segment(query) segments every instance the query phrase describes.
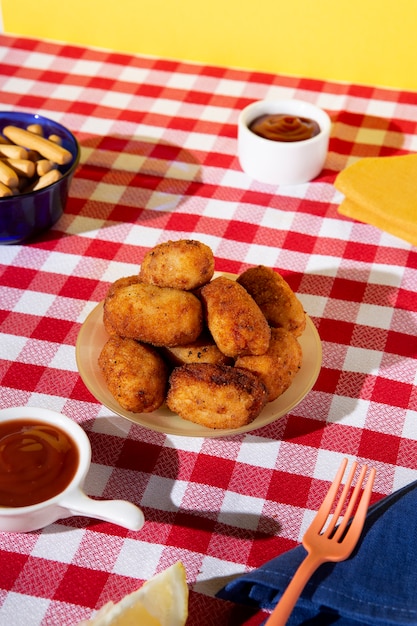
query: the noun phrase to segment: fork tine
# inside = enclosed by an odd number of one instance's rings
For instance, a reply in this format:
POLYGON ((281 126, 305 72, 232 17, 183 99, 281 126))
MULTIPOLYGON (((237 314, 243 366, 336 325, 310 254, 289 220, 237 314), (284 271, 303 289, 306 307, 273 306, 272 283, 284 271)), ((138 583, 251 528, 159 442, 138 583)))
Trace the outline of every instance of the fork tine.
MULTIPOLYGON (((352 483, 354 475, 356 471, 357 466, 357 462, 354 462, 351 468, 347 479, 345 483, 341 494, 338 500, 335 510, 326 530, 322 533, 329 537, 333 532, 339 518, 348 496, 352 483)), ((358 490, 356 494, 358 494, 358 490)))
MULTIPOLYGON (((354 515, 351 519, 349 530, 347 537, 352 536, 353 546, 356 544, 356 537, 358 537, 362 530, 364 524, 368 509, 374 482, 376 472, 375 468, 371 468, 369 474, 366 486, 364 488, 356 511, 354 515)), ((339 527, 335 536, 337 540, 343 534, 351 516, 352 510, 349 511, 347 510, 341 525, 343 524, 343 528, 339 531, 339 527)), ((362 477, 362 481, 358 480, 356 487, 358 487, 358 494, 361 488, 364 475, 366 471, 366 465, 365 470, 361 472, 362 477)), ((354 503, 351 508, 353 510, 354 503)))
POLYGON ((344 458, 330 487, 310 526, 317 533, 321 531, 329 516, 333 504, 338 492, 345 470, 347 465, 348 459, 344 458))
MULTIPOLYGON (((367 471, 367 465, 363 465, 354 489, 347 506, 343 517, 335 532, 334 537, 338 541, 343 535, 350 519, 359 496, 361 494, 362 486, 365 475, 367 471)), ((352 469, 355 470, 357 464, 355 463, 352 469)), ((335 515, 335 523, 338 521, 335 515)), ((353 480, 353 472, 351 472, 353 480)), ((361 498, 362 500, 363 491, 361 498)), ((350 487, 349 484, 348 491, 350 487)))

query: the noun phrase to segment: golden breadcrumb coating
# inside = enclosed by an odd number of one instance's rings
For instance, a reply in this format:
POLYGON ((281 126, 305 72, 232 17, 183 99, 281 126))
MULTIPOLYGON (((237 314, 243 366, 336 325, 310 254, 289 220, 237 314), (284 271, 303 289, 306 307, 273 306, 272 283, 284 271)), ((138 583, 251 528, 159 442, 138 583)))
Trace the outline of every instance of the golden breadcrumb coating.
POLYGON ((113 336, 108 339, 99 356, 99 365, 110 393, 123 408, 134 413, 146 413, 151 412, 159 408, 165 400, 169 371, 164 361, 154 348, 131 339, 113 336))
POLYGON ((194 294, 176 289, 164 288, 139 282, 128 285, 122 286, 106 297, 104 302, 103 317, 107 324, 117 335, 134 339, 157 346, 174 346, 192 342, 201 334, 203 327, 203 318, 201 302, 194 294))
POLYGON ((228 356, 233 357, 248 354, 264 354, 269 347, 270 333, 270 328, 260 308, 244 288, 235 281, 225 277, 221 276, 216 278, 202 288, 200 293, 204 305, 208 328, 221 352, 228 356))
POLYGON ((298 337, 303 333, 306 325, 306 316, 303 307, 301 303, 285 280, 280 274, 273 270, 264 266, 261 265, 248 269, 238 277, 237 282, 247 290, 261 309, 271 327, 284 327, 298 337))
POLYGON ((288 389, 302 364, 302 349, 296 337, 288 330, 281 328, 272 328, 270 347, 264 355, 258 356, 244 356, 237 359, 235 363, 236 367, 247 369, 260 376, 266 388, 268 396, 267 398, 268 402, 272 402, 288 389))
POLYGON ((231 366, 196 363, 182 366, 174 369, 169 380, 169 389, 166 400, 168 407, 182 418, 209 428, 218 429, 238 428, 249 423, 259 415, 266 403, 266 393, 265 388, 259 377, 248 371, 231 366))
MULTIPOLYGON (((133 275, 119 278, 111 284, 106 295, 107 299, 113 297, 116 291, 122 287, 129 286, 141 282, 139 276, 137 275, 133 275)), ((104 309, 103 314, 103 322, 105 329, 109 335, 118 335, 108 318, 106 311, 104 309)))
POLYGON ((150 250, 145 256, 141 265, 140 276, 144 282, 162 287, 170 287, 190 291, 198 288, 211 280, 214 272, 214 259, 212 251, 207 245, 195 240, 177 240, 159 244, 150 250))
POLYGON ((171 363, 175 366, 179 366, 188 363, 210 363, 215 364, 219 363, 228 364, 233 364, 233 359, 224 355, 219 349, 211 336, 208 332, 204 331, 194 342, 180 346, 174 346, 169 348, 165 348, 164 352, 171 363))
POLYGON ((110 285, 106 295, 106 297, 112 297, 116 291, 122 287, 128 286, 142 282, 138 274, 122 277, 116 280, 110 285))

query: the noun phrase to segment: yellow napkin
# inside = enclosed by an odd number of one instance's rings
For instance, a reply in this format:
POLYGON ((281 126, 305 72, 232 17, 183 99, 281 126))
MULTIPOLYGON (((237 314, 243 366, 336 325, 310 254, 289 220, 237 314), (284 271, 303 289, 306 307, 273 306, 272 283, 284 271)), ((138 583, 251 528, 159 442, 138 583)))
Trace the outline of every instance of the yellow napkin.
POLYGON ((335 187, 346 196, 343 200, 338 209, 341 214, 375 226, 417 246, 417 154, 387 157, 363 158, 339 173, 335 181, 335 187))

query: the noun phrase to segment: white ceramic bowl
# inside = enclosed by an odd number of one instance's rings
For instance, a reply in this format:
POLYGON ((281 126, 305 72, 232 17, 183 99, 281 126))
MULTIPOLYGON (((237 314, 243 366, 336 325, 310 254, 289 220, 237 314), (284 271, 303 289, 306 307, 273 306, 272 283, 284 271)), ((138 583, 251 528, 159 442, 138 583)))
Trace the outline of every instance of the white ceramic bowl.
POLYGON ((238 119, 238 155, 241 166, 244 172, 254 179, 260 182, 275 185, 295 185, 305 183, 314 179, 321 172, 327 155, 331 126, 331 121, 327 113, 318 107, 308 102, 297 100, 267 100, 252 103, 242 110, 238 119), (320 132, 311 138, 299 141, 278 141, 267 139, 256 134, 249 129, 250 124, 257 118, 269 114, 282 114, 314 120, 319 126, 320 132))
POLYGON ((121 500, 115 500, 105 501, 92 499, 85 494, 82 488, 86 476, 90 467, 91 457, 91 448, 89 440, 83 429, 75 422, 69 418, 59 413, 45 409, 21 406, 0 410, 0 422, 31 420, 56 427, 65 433, 78 449, 78 465, 72 479, 60 493, 44 501, 27 506, 12 507, 0 506, 0 531, 19 532, 27 532, 42 528, 60 519, 76 515, 80 515, 95 518, 114 523, 132 530, 138 530, 143 526, 144 518, 142 511, 132 503, 121 500))

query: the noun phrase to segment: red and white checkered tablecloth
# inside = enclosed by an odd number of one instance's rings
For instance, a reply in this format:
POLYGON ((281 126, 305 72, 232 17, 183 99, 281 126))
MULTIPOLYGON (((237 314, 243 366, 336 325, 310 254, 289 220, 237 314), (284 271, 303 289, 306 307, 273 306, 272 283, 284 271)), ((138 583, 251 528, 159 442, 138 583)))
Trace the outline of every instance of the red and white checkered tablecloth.
POLYGON ((84 427, 92 444, 93 462, 85 487, 91 497, 129 499, 143 508, 147 520, 143 529, 135 533, 105 522, 75 516, 28 534, 0 533, 0 626, 72 626, 111 599, 116 600, 180 558, 186 567, 190 594, 190 625, 260 624, 265 617, 214 598, 216 592, 226 581, 297 545, 328 487, 342 456, 373 464, 378 468, 373 501, 417 478, 417 249, 375 228, 340 216, 337 211, 341 197, 332 186, 337 172, 360 157, 409 153, 417 150, 417 94, 368 86, 328 82, 124 54, 32 39, 0 36, 0 109, 39 112, 70 127, 81 144, 82 156, 64 216, 49 232, 27 245, 0 246, 0 406, 7 407, 24 404, 49 408, 65 413, 84 427), (212 247, 218 271, 239 272, 259 262, 279 270, 296 291, 319 332, 323 348, 323 365, 314 389, 289 414, 266 427, 233 437, 208 439, 166 435, 148 430, 112 414, 89 393, 77 372, 74 345, 82 323, 115 278, 135 273, 146 251, 159 242, 178 238, 197 238, 212 247), (236 124, 239 111, 253 100, 271 97, 307 99, 328 111, 333 123, 328 159, 321 175, 313 183, 284 189, 254 182, 241 171, 236 155, 236 124))

